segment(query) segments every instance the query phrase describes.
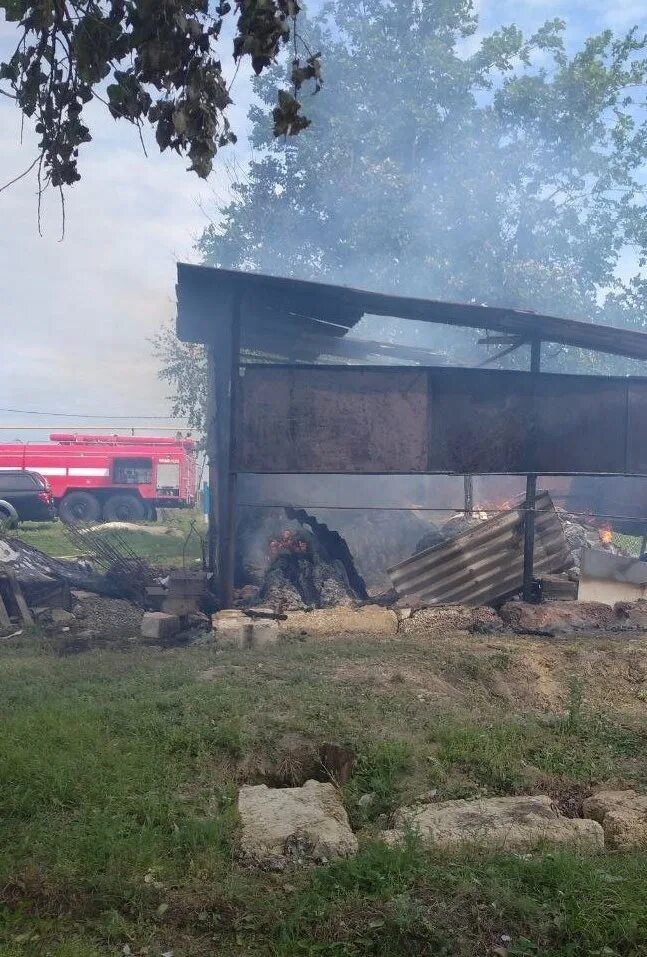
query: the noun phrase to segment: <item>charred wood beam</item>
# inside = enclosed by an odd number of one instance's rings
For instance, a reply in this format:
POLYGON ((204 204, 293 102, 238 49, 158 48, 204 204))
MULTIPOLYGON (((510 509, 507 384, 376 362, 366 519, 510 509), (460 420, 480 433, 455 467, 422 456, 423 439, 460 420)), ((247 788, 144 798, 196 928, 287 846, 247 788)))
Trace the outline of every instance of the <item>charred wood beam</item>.
POLYGON ((411 361, 423 364, 445 364, 445 357, 423 348, 356 338, 327 338, 310 336, 301 334, 297 337, 287 337, 284 330, 279 330, 275 333, 268 331, 252 335, 244 335, 242 348, 252 353, 260 352, 269 356, 306 361, 313 361, 321 356, 348 358, 360 360, 369 360, 373 358, 382 358, 411 361))
POLYGON ((488 357, 480 363, 478 364, 477 368, 481 368, 506 356, 517 350, 517 349, 528 341, 527 339, 516 338, 513 344, 488 357))
POLYGON ((503 307, 492 307, 477 303, 455 303, 386 294, 314 282, 182 264, 178 264, 178 334, 187 341, 206 341, 201 321, 204 317, 200 309, 194 310, 192 300, 201 293, 217 303, 231 296, 234 291, 249 293, 262 303, 273 302, 282 310, 321 319, 334 317, 336 322, 352 326, 364 315, 385 316, 473 328, 479 330, 489 329, 499 333, 538 338, 545 342, 553 342, 611 354, 616 354, 643 360, 647 359, 647 337, 645 333, 503 307))

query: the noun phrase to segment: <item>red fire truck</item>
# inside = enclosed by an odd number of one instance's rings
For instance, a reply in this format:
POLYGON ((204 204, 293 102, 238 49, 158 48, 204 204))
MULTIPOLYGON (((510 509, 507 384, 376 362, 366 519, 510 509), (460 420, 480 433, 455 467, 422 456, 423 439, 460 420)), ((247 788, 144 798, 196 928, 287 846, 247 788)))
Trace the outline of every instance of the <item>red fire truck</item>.
POLYGON ((38 472, 48 480, 62 519, 67 522, 130 521, 155 518, 156 507, 193 507, 196 496, 196 460, 195 441, 190 438, 146 437, 115 435, 82 435, 74 433, 55 433, 50 435, 50 442, 39 444, 22 443, 0 444, 0 469, 23 468, 38 472))

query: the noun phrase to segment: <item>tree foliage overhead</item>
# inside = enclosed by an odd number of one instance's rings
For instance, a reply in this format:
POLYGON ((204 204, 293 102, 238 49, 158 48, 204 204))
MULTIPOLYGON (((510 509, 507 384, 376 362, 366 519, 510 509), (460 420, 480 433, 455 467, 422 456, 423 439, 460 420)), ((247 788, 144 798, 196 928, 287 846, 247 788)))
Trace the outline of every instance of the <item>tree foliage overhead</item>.
POLYGON ((364 0, 352 10, 344 0, 333 0, 307 31, 325 51, 330 81, 312 104, 309 136, 285 144, 272 142, 262 115, 277 78, 276 68, 255 83, 260 103, 252 111, 255 157, 245 181, 236 185, 233 201, 216 215, 200 244, 206 262, 452 300, 475 301, 582 318, 647 322, 645 284, 626 275, 644 263, 647 252, 647 222, 644 199, 647 128, 645 117, 646 41, 635 29, 620 37, 606 31, 590 38, 573 53, 567 52, 564 23, 553 19, 528 38, 512 25, 476 41, 477 20, 469 0, 421 3, 410 0, 364 0))
MULTIPOLYGON (((647 254, 647 219, 645 215, 645 162, 647 155, 645 38, 634 31, 618 37, 607 31, 589 38, 575 52, 567 52, 565 26, 559 19, 548 22, 530 38, 512 25, 476 41, 477 19, 469 0, 421 3, 416 0, 363 0, 352 8, 343 0, 332 0, 306 30, 318 49, 325 49, 328 81, 308 110, 314 122, 307 136, 285 142, 272 140, 265 116, 281 71, 277 65, 255 82, 259 102, 251 111, 254 156, 245 179, 235 184, 233 201, 217 211, 199 243, 205 263, 447 300, 474 301, 647 329, 647 279, 640 273, 647 254)), ((185 414, 204 396, 186 388, 193 376, 181 346, 168 331, 158 354, 168 380, 178 388, 185 414)), ((420 343, 474 360, 473 338, 440 326, 425 326, 420 343)), ((593 361, 590 352, 553 356, 546 349, 544 360, 572 369, 593 361)), ((597 370, 624 371, 623 360, 599 358, 597 370)), ((394 325, 385 334, 398 337, 394 325)))
POLYGON ((248 55, 256 75, 273 63, 281 47, 291 41, 292 59, 291 89, 279 89, 279 100, 273 111, 276 133, 296 133, 310 123, 300 112, 299 91, 305 80, 320 86, 319 56, 306 50, 297 30, 298 0, 220 0, 211 4, 206 0, 0 0, 6 19, 17 23, 18 39, 13 55, 0 66, 0 79, 26 117, 33 117, 39 140, 39 169, 45 182, 59 188, 79 180, 78 149, 92 138, 85 117, 87 104, 95 98, 103 100, 113 117, 126 119, 140 127, 147 122, 153 126, 160 150, 170 148, 190 158, 190 168, 203 178, 210 174, 217 149, 235 140, 225 112, 231 100, 219 56, 225 45, 221 35, 228 19, 236 18, 232 52, 236 62, 248 55))

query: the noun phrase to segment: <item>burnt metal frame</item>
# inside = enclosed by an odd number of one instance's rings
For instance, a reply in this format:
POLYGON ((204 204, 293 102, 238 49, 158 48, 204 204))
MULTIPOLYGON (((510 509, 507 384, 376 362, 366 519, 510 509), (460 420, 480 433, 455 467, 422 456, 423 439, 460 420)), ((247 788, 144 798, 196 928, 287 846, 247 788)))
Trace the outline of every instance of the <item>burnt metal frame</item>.
MULTIPOLYGON (((188 272, 200 268, 180 265, 179 272, 178 300, 179 306, 178 331, 185 340, 206 342, 208 358, 208 390, 207 435, 210 487, 217 490, 210 500, 209 533, 209 568, 217 573, 218 591, 221 608, 233 605, 235 553, 235 527, 238 473, 232 468, 236 449, 236 414, 241 363, 241 332, 245 287, 243 280, 249 278, 252 284, 263 277, 211 270, 236 280, 218 304, 218 324, 203 322, 214 314, 213 306, 202 287, 190 303, 182 302, 181 291, 187 298, 188 272), (196 312, 200 333, 183 336, 187 312, 196 312)), ((567 342, 573 326, 585 328, 586 324, 563 320, 564 338, 560 338, 558 318, 516 313, 512 310, 491 310, 517 320, 523 316, 528 326, 523 337, 517 329, 504 329, 508 334, 520 337, 498 356, 530 343, 530 372, 536 377, 540 371, 542 341, 567 342), (548 320, 549 328, 544 327, 543 320, 548 320)), ((647 335, 623 330, 606 342, 610 329, 591 325, 591 342, 578 343, 585 349, 647 359, 647 335)), ((526 475, 526 513, 524 531, 524 565, 523 598, 532 600, 537 473, 534 469, 526 475)), ((393 315, 398 316, 398 303, 424 305, 425 301, 365 292, 367 312, 376 311, 378 301, 384 300, 393 315)), ((278 279, 279 286, 337 291, 361 298, 363 291, 278 279)), ((532 414, 528 426, 528 450, 531 462, 536 456, 536 423, 532 414)), ((449 320, 451 324, 477 327, 471 316, 469 321, 449 320)), ((496 330, 498 319, 489 324, 484 321, 483 325, 496 330)), ((487 312, 484 307, 455 307, 466 309, 487 312)), ((434 314, 442 304, 429 302, 434 314)), ((408 314, 403 304, 404 318, 422 318, 408 314)), ((443 322, 436 316, 426 321, 443 322)), ((450 312, 456 305, 447 303, 450 312)))

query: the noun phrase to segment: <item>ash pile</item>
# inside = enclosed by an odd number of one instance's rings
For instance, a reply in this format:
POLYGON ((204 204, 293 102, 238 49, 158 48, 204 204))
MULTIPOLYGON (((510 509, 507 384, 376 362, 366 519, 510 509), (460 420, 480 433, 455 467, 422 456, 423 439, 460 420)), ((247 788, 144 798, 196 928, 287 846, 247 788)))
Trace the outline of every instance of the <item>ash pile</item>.
MULTIPOLYGON (((509 503, 492 514, 484 511, 457 512, 438 525, 405 511, 387 513, 376 521, 373 516, 340 514, 336 521, 338 532, 303 510, 256 508, 242 515, 237 531, 236 605, 247 608, 257 606, 281 611, 361 605, 369 600, 418 606, 442 602, 492 603, 518 594, 521 589, 525 503, 509 503), (481 562, 497 564, 502 570, 491 591, 478 590, 479 569, 481 562), (457 590, 447 592, 435 588, 433 579, 457 581, 457 590), (382 563, 381 573, 376 567, 376 555, 382 563), (457 560, 465 565, 451 570, 457 560)), ((548 493, 542 492, 538 500, 536 567, 547 597, 576 598, 582 550, 596 548, 617 555, 628 554, 614 542, 611 530, 584 517, 556 509, 548 493)))

